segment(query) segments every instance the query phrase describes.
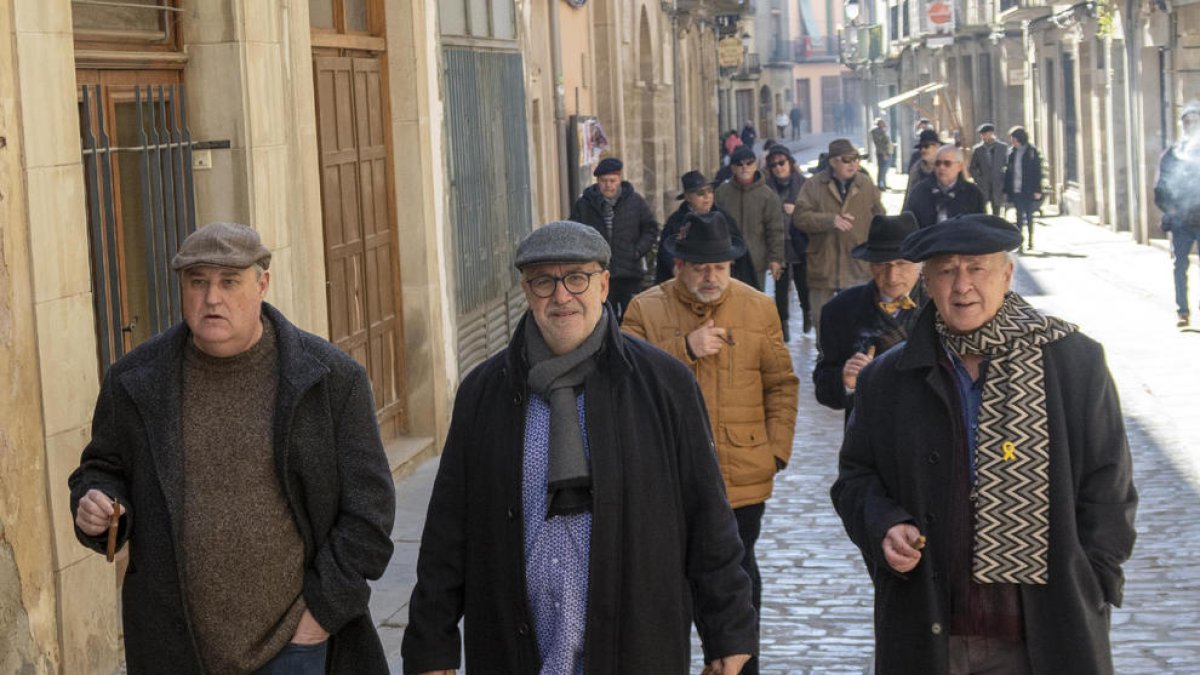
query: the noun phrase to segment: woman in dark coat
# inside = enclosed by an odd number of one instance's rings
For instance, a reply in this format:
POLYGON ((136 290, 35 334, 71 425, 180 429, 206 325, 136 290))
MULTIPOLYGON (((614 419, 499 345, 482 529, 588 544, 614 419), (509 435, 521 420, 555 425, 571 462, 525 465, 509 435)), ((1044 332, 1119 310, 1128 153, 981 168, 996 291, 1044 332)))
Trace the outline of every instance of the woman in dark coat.
POLYGON ((797 166, 793 155, 785 145, 779 143, 769 150, 766 157, 767 184, 774 189, 779 196, 783 207, 783 221, 785 225, 785 259, 787 263, 780 278, 775 285, 775 302, 783 326, 784 342, 789 341, 789 296, 788 283, 790 279, 795 288, 803 315, 803 333, 811 331, 812 323, 807 276, 807 261, 808 235, 794 226, 792 216, 800 190, 806 179, 797 166))
POLYGON ((1030 144, 1027 131, 1023 127, 1015 126, 1009 132, 1011 145, 1008 154, 1004 184, 1004 192, 1008 200, 1013 203, 1016 211, 1016 225, 1025 230, 1025 248, 1033 249, 1033 213, 1040 205, 1043 195, 1041 158, 1037 148, 1030 144))

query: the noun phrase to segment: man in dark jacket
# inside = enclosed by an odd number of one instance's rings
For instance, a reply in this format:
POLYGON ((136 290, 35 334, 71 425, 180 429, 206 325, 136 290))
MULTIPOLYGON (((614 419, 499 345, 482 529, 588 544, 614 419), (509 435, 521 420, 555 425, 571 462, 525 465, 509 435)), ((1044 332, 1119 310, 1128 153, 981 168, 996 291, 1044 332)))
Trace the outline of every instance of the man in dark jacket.
POLYGON ((1008 252, 1020 246, 1020 231, 999 217, 972 214, 916 231, 905 240, 901 256, 924 263, 923 276, 930 299, 907 341, 871 363, 859 374, 853 411, 839 458, 839 474, 830 495, 848 533, 867 561, 875 585, 877 673, 935 675, 986 672, 1107 675, 1113 672, 1109 632, 1111 607, 1122 604, 1123 564, 1132 553, 1137 496, 1118 397, 1099 345, 1065 322, 1042 314, 1010 290, 1014 262, 1008 252))
POLYGON ((1174 262, 1174 284, 1177 309, 1177 328, 1190 325, 1190 306, 1188 302, 1187 275, 1191 250, 1200 245, 1200 103, 1192 102, 1185 107, 1181 115, 1182 137, 1164 152, 1160 160, 1155 189, 1155 204, 1163 213, 1161 223, 1162 230, 1170 235, 1174 262))
MULTIPOLYGON (((674 278, 674 257, 667 245, 668 240, 677 237, 688 215, 692 214, 703 215, 713 211, 721 213, 728 223, 732 232, 741 240, 742 233, 731 216, 714 203, 714 193, 715 181, 710 181, 699 171, 692 170, 681 176, 682 192, 675 198, 682 201, 679 208, 670 216, 663 227, 657 250, 656 269, 654 283, 659 284, 674 278)), ((743 282, 754 286, 754 273, 748 252, 740 256, 732 265, 732 277, 743 282)))
POLYGON ((934 161, 934 175, 915 185, 909 193, 903 210, 913 214, 920 227, 927 227, 957 216, 984 212, 983 195, 977 186, 966 179, 962 172, 963 162, 961 150, 953 145, 944 145, 937 151, 934 161))
POLYGON ((849 419, 858 373, 872 360, 907 338, 925 300, 924 288, 919 279, 921 265, 900 258, 901 242, 919 227, 910 213, 897 216, 876 215, 872 220, 867 241, 851 250, 851 256, 869 263, 873 280, 867 283, 849 288, 836 295, 823 309, 818 345, 819 358, 812 375, 817 401, 836 410, 844 408, 849 419))
POLYGON ((379 435, 368 377, 360 365, 322 338, 300 331, 263 300, 268 287, 270 254, 255 231, 241 224, 213 223, 185 239, 171 265, 180 273, 184 322, 140 346, 108 369, 96 407, 91 438, 69 483, 77 537, 86 546, 103 552, 112 515, 118 516, 115 545, 132 542, 122 601, 127 666, 130 673, 387 673, 387 662, 368 610, 368 580, 381 576, 392 553, 393 483, 379 435))
POLYGON ((454 672, 463 650, 458 624, 464 620, 466 671, 530 675, 541 673, 687 673, 690 665, 690 626, 694 617, 710 672, 735 675, 757 649, 756 619, 735 519, 726 499, 700 390, 685 364, 639 340, 623 335, 605 300, 609 285, 609 246, 589 227, 566 221, 544 225, 521 241, 516 258, 529 307, 508 348, 469 374, 458 391, 452 422, 428 509, 402 650, 404 673, 454 672))
POLYGON ((1008 153, 1004 181, 1004 192, 1008 200, 1013 202, 1016 213, 1016 225, 1026 231, 1023 247, 1032 250, 1034 225, 1033 213, 1038 207, 1042 199, 1042 182, 1043 178, 1040 154, 1035 146, 1031 144, 1026 129, 1017 125, 1010 130, 1009 137, 1011 145, 1008 153))
POLYGON ((629 182, 622 179, 623 164, 618 158, 606 158, 599 163, 593 173, 597 181, 584 190, 572 206, 570 220, 591 226, 601 233, 610 246, 612 253, 610 302, 619 320, 630 298, 642 289, 647 269, 646 257, 653 247, 658 236, 659 226, 651 209, 644 199, 629 182))
POLYGON ((978 131, 981 141, 972 148, 969 170, 971 178, 980 189, 986 205, 990 203, 992 215, 1002 215, 1004 207, 1004 176, 1007 160, 1008 145, 996 139, 994 123, 985 123, 979 126, 978 131))
POLYGON ((731 156, 732 178, 718 186, 715 193, 716 204, 732 217, 743 235, 754 270, 755 288, 761 290, 765 273, 769 271, 777 282, 781 276, 784 257, 784 229, 781 202, 776 192, 766 185, 764 177, 758 169, 756 156, 748 146, 743 145, 735 149, 731 156))
POLYGON ((782 144, 777 144, 767 153, 766 160, 768 175, 766 182, 776 192, 782 204, 785 239, 784 245, 786 262, 779 278, 775 283, 774 296, 783 329, 784 342, 790 341, 789 320, 789 279, 794 284, 803 316, 802 331, 807 334, 811 329, 812 323, 807 278, 807 259, 808 235, 792 225, 792 217, 800 190, 806 179, 800 171, 790 150, 782 144))

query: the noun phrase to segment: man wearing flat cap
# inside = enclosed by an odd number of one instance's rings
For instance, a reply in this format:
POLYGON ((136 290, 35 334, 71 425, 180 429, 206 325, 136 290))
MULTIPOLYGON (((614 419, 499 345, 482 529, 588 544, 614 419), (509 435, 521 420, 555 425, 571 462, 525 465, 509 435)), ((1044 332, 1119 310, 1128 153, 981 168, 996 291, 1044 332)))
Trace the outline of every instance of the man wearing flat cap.
POLYGON ((907 338, 926 299, 924 287, 920 280, 921 265, 904 259, 900 254, 901 244, 907 235, 919 228, 911 213, 895 216, 876 215, 872 220, 867 241, 851 250, 851 257, 869 264, 873 281, 846 289, 825 305, 818 342, 819 358, 812 375, 817 402, 836 410, 846 410, 847 420, 852 409, 858 374, 871 361, 907 338))
MULTIPOLYGON (((755 610, 761 609, 761 580, 754 552, 767 499, 771 496, 774 476, 790 460, 797 407, 798 380, 783 338, 773 299, 730 276, 730 266, 746 250, 742 240, 733 236, 722 213, 689 216, 677 237, 665 243, 675 256, 676 277, 633 298, 621 329, 666 351, 687 366, 698 382, 703 396, 729 501, 734 511, 745 552, 741 565, 752 580, 755 610)), ((742 672, 751 675, 758 672, 758 659, 752 660, 742 672)))
POLYGON ((971 215, 919 230, 906 238, 900 255, 924 263, 923 276, 930 299, 906 342, 871 362, 858 376, 854 408, 839 458, 839 473, 830 495, 847 531, 866 559, 875 585, 877 673, 886 674, 1044 673, 1089 675, 1113 673, 1109 631, 1112 607, 1122 603, 1122 565, 1132 553, 1137 496, 1118 397, 1100 345, 1062 320, 1042 314, 1010 289, 1014 264, 1009 252, 1019 247, 1022 235, 1012 224, 992 215, 971 215))
POLYGON ((884 214, 880 191, 870 178, 859 170, 862 157, 855 146, 847 139, 835 139, 828 146, 828 166, 805 182, 801 189, 792 218, 795 227, 808 235, 807 265, 810 311, 815 329, 819 336, 822 308, 840 291, 869 281, 872 277, 867 263, 850 256, 852 249, 866 241, 873 216, 884 214))
POLYGON ((969 174, 980 190, 986 204, 990 206, 991 214, 1001 216, 1004 208, 1004 179, 1007 163, 1008 145, 997 139, 995 132, 995 125, 989 122, 979 125, 978 132, 981 141, 972 148, 969 166, 969 174))
POLYGON ((369 581, 383 574, 392 552, 393 483, 378 431, 370 383, 363 367, 326 340, 298 329, 265 300, 271 255, 254 229, 238 224, 214 222, 186 237, 171 265, 179 274, 184 322, 137 347, 107 370, 94 414, 91 440, 69 482, 77 538, 86 546, 103 552, 112 515, 118 514, 117 545, 131 544, 122 605, 127 668, 130 673, 253 673, 257 674, 388 673, 387 661, 368 609, 369 581))
POLYGON ((596 182, 583 191, 571 207, 570 220, 590 225, 598 231, 609 245, 612 253, 610 269, 611 279, 609 301, 619 321, 630 298, 644 287, 644 279, 647 275, 647 257, 658 237, 659 226, 650 207, 629 181, 623 180, 623 163, 617 158, 610 157, 601 160, 593 172, 596 182))
POLYGON ((519 675, 597 673, 686 673, 690 665, 690 625, 694 618, 703 646, 707 672, 734 675, 756 650, 757 636, 749 580, 740 567, 742 552, 735 519, 726 501, 699 388, 685 365, 641 341, 622 334, 604 302, 609 292, 609 246, 593 227, 562 220, 537 229, 519 244, 516 259, 529 309, 517 327, 508 348, 476 368, 462 381, 429 505, 402 649, 404 673, 454 673, 464 650, 458 624, 464 621, 466 669, 519 675))
POLYGON ((732 151, 730 165, 733 177, 717 186, 715 194, 716 204, 730 216, 737 225, 743 237, 753 269, 754 287, 762 290, 766 273, 770 273, 777 282, 781 278, 783 271, 785 237, 781 203, 777 193, 766 184, 764 175, 759 170, 755 154, 750 145, 743 145, 732 151))

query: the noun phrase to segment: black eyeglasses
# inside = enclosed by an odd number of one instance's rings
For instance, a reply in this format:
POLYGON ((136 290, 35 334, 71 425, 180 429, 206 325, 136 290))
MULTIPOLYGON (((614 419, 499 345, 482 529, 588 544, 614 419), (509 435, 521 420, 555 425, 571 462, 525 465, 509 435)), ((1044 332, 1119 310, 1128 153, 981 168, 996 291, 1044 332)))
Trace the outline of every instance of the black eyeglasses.
POLYGON ((785 160, 781 160, 779 161, 773 162, 768 165, 772 168, 775 168, 787 165, 789 163, 785 160))
POLYGON ((940 160, 935 160, 934 165, 938 167, 949 167, 953 166, 956 162, 954 160, 950 160, 938 159, 940 160))
POLYGON ((573 295, 579 295, 587 291, 590 286, 590 280, 592 276, 601 274, 603 270, 589 272, 571 272, 563 276, 543 275, 531 278, 524 282, 535 296, 541 298, 548 298, 554 295, 557 286, 560 281, 564 288, 573 295))

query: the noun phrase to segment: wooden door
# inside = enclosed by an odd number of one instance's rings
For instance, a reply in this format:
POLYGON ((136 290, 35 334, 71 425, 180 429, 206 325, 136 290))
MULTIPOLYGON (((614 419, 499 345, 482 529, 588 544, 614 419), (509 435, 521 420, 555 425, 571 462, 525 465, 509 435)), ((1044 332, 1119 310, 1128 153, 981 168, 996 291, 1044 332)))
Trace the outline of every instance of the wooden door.
POLYGON ((387 116, 381 65, 378 58, 315 57, 315 68, 328 302, 331 341, 362 364, 370 376, 380 427, 386 440, 406 430, 403 342, 396 238, 388 161, 387 116))

